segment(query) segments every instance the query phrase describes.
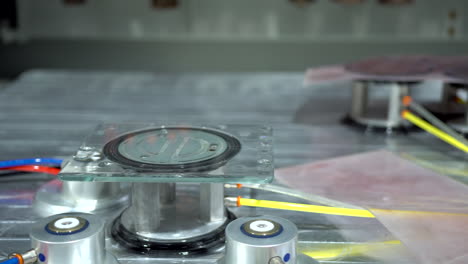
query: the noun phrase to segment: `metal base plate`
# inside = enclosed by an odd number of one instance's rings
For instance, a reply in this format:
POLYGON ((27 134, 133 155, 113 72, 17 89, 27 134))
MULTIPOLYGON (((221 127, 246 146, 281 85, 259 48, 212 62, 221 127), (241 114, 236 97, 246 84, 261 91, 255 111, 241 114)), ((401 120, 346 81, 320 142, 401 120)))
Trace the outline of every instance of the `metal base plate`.
POLYGON ((109 253, 106 253, 105 263, 103 264, 118 264, 120 263, 115 256, 109 253))

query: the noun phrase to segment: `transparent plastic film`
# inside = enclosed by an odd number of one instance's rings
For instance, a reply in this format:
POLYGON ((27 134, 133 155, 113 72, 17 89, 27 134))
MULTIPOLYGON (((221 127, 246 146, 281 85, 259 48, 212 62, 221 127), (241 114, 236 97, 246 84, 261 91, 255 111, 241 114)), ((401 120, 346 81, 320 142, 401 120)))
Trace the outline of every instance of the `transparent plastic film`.
MULTIPOLYGON (((465 230, 468 223, 468 187, 445 176, 423 168, 386 151, 378 151, 321 161, 277 170, 276 177, 278 182, 298 190, 366 208, 400 241, 401 245, 405 245, 420 263, 467 263, 466 256, 468 250, 468 245, 463 242, 468 234, 465 230)), ((388 243, 394 239, 386 239, 355 247, 346 247, 347 253, 352 254, 362 251, 368 246, 371 248, 375 245, 376 250, 370 250, 369 254, 379 253, 380 259, 388 261, 391 255, 377 249, 387 248, 391 250, 401 250, 395 243, 388 243)))

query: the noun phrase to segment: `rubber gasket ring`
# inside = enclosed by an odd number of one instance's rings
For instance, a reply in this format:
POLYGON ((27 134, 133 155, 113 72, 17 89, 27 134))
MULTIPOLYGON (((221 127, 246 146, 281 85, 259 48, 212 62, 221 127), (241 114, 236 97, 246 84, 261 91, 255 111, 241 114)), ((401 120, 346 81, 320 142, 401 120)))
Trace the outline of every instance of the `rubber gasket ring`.
POLYGON ((113 239, 126 248, 142 254, 162 253, 159 251, 163 251, 167 253, 174 253, 179 256, 179 253, 183 252, 191 255, 205 253, 211 249, 224 244, 225 238, 225 229, 230 222, 236 219, 236 216, 229 211, 227 211, 227 218, 224 224, 213 231, 207 234, 189 239, 185 239, 184 242, 162 241, 150 240, 133 233, 123 226, 120 221, 120 217, 117 218, 112 225, 111 236, 112 234, 113 239))
POLYGON ((103 147, 103 153, 108 159, 124 166, 125 167, 129 167, 138 170, 149 170, 159 172, 193 172, 208 171, 216 169, 224 165, 229 160, 239 153, 241 149, 241 144, 239 140, 233 136, 216 130, 193 127, 167 127, 163 128, 147 129, 129 133, 121 136, 110 141, 103 147), (205 160, 197 162, 192 162, 181 164, 157 164, 141 162, 126 158, 120 153, 118 149, 121 143, 130 138, 139 134, 166 129, 174 129, 172 128, 180 129, 201 131, 219 136, 226 141, 227 149, 222 153, 215 157, 205 160))
MULTIPOLYGON (((85 231, 89 226, 89 221, 83 218, 80 219, 83 219, 85 221, 84 225, 79 229, 69 232, 62 232, 64 233, 56 232, 54 231, 49 228, 49 224, 46 225, 44 230, 50 234, 60 236, 65 236, 79 233, 85 231)), ((57 218, 55 221, 58 220, 57 218)))

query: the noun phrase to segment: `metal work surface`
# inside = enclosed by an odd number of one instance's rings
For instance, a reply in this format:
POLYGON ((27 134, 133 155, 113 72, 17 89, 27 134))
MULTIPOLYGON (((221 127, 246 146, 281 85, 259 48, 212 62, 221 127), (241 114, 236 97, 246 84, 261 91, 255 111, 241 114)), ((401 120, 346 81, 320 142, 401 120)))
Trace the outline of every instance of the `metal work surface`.
MULTIPOLYGON (((98 123, 127 122, 178 121, 203 122, 226 124, 251 124, 266 123, 273 127, 275 143, 275 167, 280 168, 318 160, 381 149, 412 155, 436 165, 467 169, 466 155, 422 132, 389 135, 368 132, 344 125, 339 121, 349 110, 351 90, 351 84, 343 83, 312 87, 303 86, 303 73, 227 74, 164 74, 121 72, 90 72, 32 71, 22 75, 19 79, 0 91, 0 160, 46 156, 69 157, 76 151, 83 139, 98 123)), ((35 190, 52 178, 41 174, 21 175, 0 177, 0 256, 30 248, 28 234, 33 222, 38 217, 31 207, 35 190)), ((299 240, 322 246, 324 241, 333 245, 347 243, 358 244, 364 241, 391 238, 391 234, 376 220, 358 220, 351 218, 344 219, 324 217, 319 215, 277 212, 265 209, 240 208, 235 210, 236 215, 248 215, 275 214, 293 220, 300 230, 299 240), (351 241, 343 238, 343 232, 356 239, 351 241)), ((113 252, 122 263, 152 263, 144 258, 120 249, 108 240, 113 252)), ((220 258, 220 252, 213 252, 205 258, 187 257, 190 263, 216 263, 220 258)), ((338 260, 326 260, 321 263, 375 263, 373 259, 355 258, 338 260)), ((426 100, 429 88, 434 95, 439 93, 433 84, 426 87, 416 87, 414 93, 426 100)), ((279 194, 257 192, 255 197, 278 199, 279 194)), ((182 256, 169 256, 174 264, 182 256)), ((394 263, 410 263, 406 257, 394 263)), ((291 202, 299 200, 288 198, 291 202)))

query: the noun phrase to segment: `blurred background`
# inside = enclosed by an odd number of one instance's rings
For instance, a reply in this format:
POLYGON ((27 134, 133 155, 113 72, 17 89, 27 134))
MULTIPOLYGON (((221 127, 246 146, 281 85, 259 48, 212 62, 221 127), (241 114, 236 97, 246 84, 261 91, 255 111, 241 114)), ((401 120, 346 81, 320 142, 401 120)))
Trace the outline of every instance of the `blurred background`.
MULTIPOLYGON (((0 160, 51 157, 67 160, 77 153, 82 153, 81 142, 100 123, 152 123, 156 121, 185 124, 266 124, 274 129, 274 138, 259 138, 259 148, 272 149, 275 157, 258 155, 250 161, 261 169, 274 163, 277 184, 312 195, 318 195, 368 208, 417 211, 415 215, 380 213, 378 222, 308 214, 301 218, 290 214, 290 219, 311 234, 300 238, 323 264, 468 263, 468 184, 468 141, 462 134, 468 135, 468 0, 17 0, 0 0, 0 160), (397 242, 398 253, 391 251, 379 256, 369 244, 380 241, 397 242), (407 248, 418 261, 408 258, 407 248), (426 209, 432 214, 418 214, 426 209)), ((61 204, 81 204, 82 197, 69 198, 62 187, 49 190, 41 188, 55 176, 19 178, 2 175, 0 188, 0 259, 10 253, 30 249, 29 229, 37 214, 61 204), (51 202, 34 198, 37 193, 43 193, 51 202)), ((123 264, 150 263, 146 256, 129 254, 115 247, 113 252, 123 264)), ((199 255, 200 262, 185 261, 182 257, 169 263, 223 263, 209 255, 199 255)), ((266 198, 281 201, 286 199, 284 194, 268 194, 266 198)), ((113 197, 96 196, 82 204, 99 202, 113 197)), ((71 206, 64 210, 82 210, 71 206)))
POLYGON ((468 2, 461 0, 279 0, 133 0, 1 0, 0 5, 0 78, 11 78, 26 70, 34 68, 133 70, 168 72, 215 72, 304 71, 307 67, 328 64, 341 63, 377 55, 416 54, 436 54, 451 55, 466 54, 468 50, 468 2))

